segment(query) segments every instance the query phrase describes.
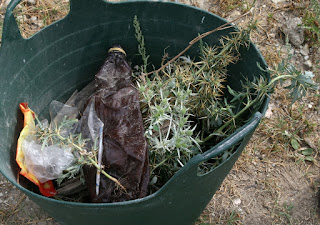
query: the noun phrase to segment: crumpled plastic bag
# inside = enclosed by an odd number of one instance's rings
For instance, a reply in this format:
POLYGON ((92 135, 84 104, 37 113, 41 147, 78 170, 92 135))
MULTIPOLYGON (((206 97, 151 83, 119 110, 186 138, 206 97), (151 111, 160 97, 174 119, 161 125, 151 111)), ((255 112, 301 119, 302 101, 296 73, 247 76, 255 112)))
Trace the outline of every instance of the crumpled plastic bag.
POLYGON ((34 135, 36 131, 35 127, 34 116, 34 112, 29 108, 27 103, 20 103, 20 108, 24 116, 24 127, 21 132, 17 143, 16 160, 16 161, 18 165, 21 169, 20 174, 24 176, 32 182, 39 187, 40 192, 45 196, 50 197, 56 195, 56 191, 55 189, 52 181, 40 182, 37 178, 28 168, 26 164, 24 153, 22 146, 23 143, 26 138, 31 135, 34 135))
POLYGON ((71 147, 63 148, 57 145, 51 145, 44 147, 40 144, 35 141, 35 139, 30 136, 24 140, 22 144, 22 149, 24 154, 24 158, 25 164, 29 171, 42 183, 51 180, 57 179, 61 175, 63 171, 71 165, 74 160, 74 157, 71 151, 71 147))
MULTIPOLYGON (((98 149, 97 159, 98 161, 97 163, 100 168, 102 165, 103 143, 103 130, 104 124, 99 118, 96 113, 95 108, 95 101, 93 97, 89 103, 86 108, 81 117, 74 130, 75 133, 81 133, 81 134, 83 138, 88 140, 87 143, 87 149, 91 149, 94 147, 98 149)), ((100 191, 100 183, 101 177, 100 170, 98 170, 95 177, 96 182, 95 189, 96 195, 98 195, 100 191)))
MULTIPOLYGON (((27 103, 21 103, 20 108, 24 115, 24 127, 19 136, 17 147, 16 159, 17 163, 21 169, 20 174, 24 176, 38 186, 42 194, 48 197, 54 196, 57 193, 51 180, 57 179, 65 169, 69 167, 73 162, 74 158, 71 147, 67 148, 63 148, 57 145, 43 146, 37 141, 35 136, 36 130, 34 119, 34 112, 29 108, 27 103)), ((53 101, 50 106, 53 107, 50 112, 53 116, 53 122, 61 122, 63 117, 69 116, 70 118, 76 116, 76 108, 69 107, 59 102, 53 101)), ((47 124, 47 121, 42 124, 43 125, 47 124)))
POLYGON ((145 197, 147 193, 147 188, 149 181, 149 167, 147 143, 144 133, 142 116, 140 111, 139 94, 131 80, 131 68, 126 60, 124 50, 117 46, 111 48, 102 67, 95 77, 95 82, 96 90, 90 99, 94 99, 94 104, 96 113, 100 120, 104 123, 103 132, 103 141, 102 164, 106 172, 117 179, 126 188, 126 192, 119 188, 115 183, 104 176, 101 175, 99 195, 96 194, 96 177, 93 175, 97 173, 96 168, 87 166, 84 168, 85 178, 92 202, 120 202, 145 197))
POLYGON ((79 113, 77 107, 73 106, 69 103, 73 97, 72 95, 70 98, 65 104, 55 100, 52 101, 49 106, 49 111, 51 119, 51 124, 59 124, 64 121, 62 120, 69 119, 76 119, 79 113))

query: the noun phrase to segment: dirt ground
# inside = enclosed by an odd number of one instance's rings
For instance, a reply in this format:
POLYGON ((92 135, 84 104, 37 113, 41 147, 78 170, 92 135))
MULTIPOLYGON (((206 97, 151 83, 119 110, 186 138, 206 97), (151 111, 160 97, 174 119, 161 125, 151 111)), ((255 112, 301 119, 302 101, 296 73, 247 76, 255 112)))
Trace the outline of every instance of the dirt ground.
MULTIPOLYGON (((219 224, 246 224, 250 225, 271 224, 297 224, 316 225, 320 223, 318 204, 319 199, 317 195, 320 181, 319 161, 320 139, 320 108, 319 91, 311 91, 299 102, 288 108, 290 101, 287 97, 287 91, 279 87, 271 97, 270 106, 266 116, 253 136, 250 142, 197 222, 198 225, 219 224), (302 152, 307 149, 312 149, 312 153, 308 159, 302 152), (299 146, 294 146, 293 139, 298 140, 299 146)), ((286 54, 284 47, 288 21, 301 20, 310 1, 256 0, 252 14, 236 23, 240 26, 253 17, 258 20, 258 29, 251 38, 261 52, 270 67, 275 66, 286 54)), ((54 220, 16 188, 0 174, 0 224, 24 224, 59 225, 54 220)), ((309 41, 305 33, 302 34, 303 40, 291 39, 292 51, 293 56, 291 60, 294 65, 302 71, 313 71, 318 83, 320 79, 318 63, 320 59, 320 51, 309 41)), ((199 7, 231 20, 243 14, 251 5, 255 1, 239 0, 186 0, 181 2, 199 7)), ((0 10, 1 27, 4 14, 5 5, 2 1, 0 10)), ((299 33, 299 29, 295 32, 299 33)))

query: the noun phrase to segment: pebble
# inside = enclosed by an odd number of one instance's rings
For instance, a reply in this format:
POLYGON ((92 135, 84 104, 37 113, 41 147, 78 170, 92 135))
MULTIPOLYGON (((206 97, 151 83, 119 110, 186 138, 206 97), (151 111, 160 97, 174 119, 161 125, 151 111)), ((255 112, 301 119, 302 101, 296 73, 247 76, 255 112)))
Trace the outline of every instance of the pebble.
POLYGON ((304 40, 304 31, 301 25, 303 23, 301 19, 302 18, 294 17, 296 18, 289 19, 282 24, 282 30, 289 40, 292 45, 298 48, 303 44, 304 40))
POLYGON ((35 23, 37 24, 36 25, 39 27, 44 27, 44 25, 43 21, 39 21, 35 23))
POLYGON ((268 108, 265 114, 266 119, 267 118, 271 118, 273 114, 272 110, 268 108))
POLYGON ((35 21, 37 20, 37 17, 35 16, 33 16, 29 19, 34 22, 35 21))
POLYGON ((233 204, 236 205, 240 205, 241 203, 241 199, 239 198, 237 198, 233 200, 233 204))
POLYGON ((270 38, 275 38, 276 36, 276 34, 274 33, 272 33, 270 34, 269 35, 270 38))
POLYGON ((34 5, 35 3, 36 5, 36 0, 27 0, 27 2, 34 5))
POLYGON ((306 61, 305 61, 304 65, 309 69, 311 69, 313 66, 312 62, 310 61, 312 60, 308 60, 306 61))
POLYGON ((308 56, 309 54, 309 47, 307 44, 305 45, 301 48, 300 53, 304 56, 308 56))
POLYGON ((4 196, 3 193, 0 193, 0 197, 3 197, 4 196))
POLYGON ((237 10, 234 10, 227 18, 228 21, 230 21, 240 16, 241 14, 241 12, 237 10))
POLYGON ((281 3, 287 1, 285 0, 272 0, 272 2, 276 4, 281 3))

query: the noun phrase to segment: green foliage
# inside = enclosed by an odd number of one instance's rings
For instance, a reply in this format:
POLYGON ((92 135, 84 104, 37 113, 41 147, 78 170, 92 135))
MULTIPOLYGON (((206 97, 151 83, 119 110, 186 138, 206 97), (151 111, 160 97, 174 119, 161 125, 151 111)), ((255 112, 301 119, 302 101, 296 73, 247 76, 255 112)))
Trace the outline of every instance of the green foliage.
POLYGON ((81 133, 75 134, 71 132, 72 128, 79 121, 76 119, 68 119, 64 118, 61 123, 57 124, 51 124, 46 126, 40 122, 36 115, 36 119, 38 124, 35 136, 36 136, 38 141, 42 144, 43 148, 50 145, 57 145, 63 147, 68 146, 72 148, 72 151, 76 161, 68 168, 65 171, 57 180, 58 183, 61 183, 64 179, 68 179, 72 178, 76 175, 81 171, 82 166, 87 165, 92 165, 102 172, 101 173, 114 182, 123 189, 125 189, 118 180, 108 174, 98 165, 97 160, 97 153, 98 149, 96 143, 92 144, 88 144, 88 140, 83 138, 82 137, 81 133))
POLYGON ((303 156, 301 160, 311 162, 315 162, 315 158, 312 156, 317 152, 313 149, 311 148, 308 148, 301 150, 301 155, 303 156))
POLYGON ((303 11, 305 12, 303 19, 303 21, 304 25, 308 32, 307 31, 307 36, 311 42, 313 46, 319 47, 320 45, 320 5, 319 1, 315 0, 310 0, 310 5, 307 10, 303 11))
POLYGON ((292 204, 284 203, 284 204, 280 206, 281 205, 277 205, 276 208, 276 209, 280 211, 278 211, 278 215, 285 220, 286 224, 293 224, 292 211, 294 207, 292 204))
POLYGON ((88 149, 87 144, 88 140, 82 138, 82 134, 72 134, 70 131, 75 124, 79 121, 76 119, 65 119, 59 124, 43 125, 36 116, 37 124, 38 124, 36 133, 35 135, 42 146, 42 149, 51 145, 57 145, 63 148, 68 147, 72 147, 73 151, 76 161, 68 168, 64 172, 57 180, 59 185, 64 179, 70 179, 74 177, 81 172, 82 166, 91 164, 87 157, 95 158, 97 151, 97 149, 88 149), (79 151, 75 151, 76 148, 73 146, 77 146, 79 151))
POLYGON ((142 69, 142 70, 145 74, 147 71, 148 59, 149 57, 146 52, 145 42, 144 37, 142 31, 140 27, 140 23, 137 16, 135 16, 133 21, 133 25, 135 29, 135 34, 136 40, 137 40, 139 44, 138 45, 138 51, 140 56, 141 56, 143 62, 142 69))
POLYGON ((307 90, 319 90, 319 84, 312 79, 316 76, 312 73, 314 72, 308 71, 302 72, 295 67, 291 62, 292 55, 290 52, 290 46, 287 44, 288 57, 283 59, 274 69, 269 69, 272 76, 272 80, 271 80, 269 85, 268 85, 270 89, 274 87, 278 82, 282 85, 285 80, 289 80, 291 84, 285 87, 287 89, 290 91, 290 97, 292 101, 292 104, 306 95, 307 90))
POLYGON ((239 213, 234 210, 233 210, 230 215, 227 221, 226 222, 227 225, 231 225, 238 224, 239 220, 240 222, 240 217, 239 213))
MULTIPOLYGON (((164 182, 183 166, 187 163, 190 158, 231 134, 246 122, 245 115, 252 114, 259 109, 268 95, 272 93, 278 82, 282 85, 284 80, 290 79, 291 83, 287 88, 291 91, 290 95, 293 102, 303 97, 308 89, 318 89, 318 85, 312 80, 313 76, 312 72, 303 73, 298 70, 290 63, 291 55, 285 59, 274 69, 267 69, 272 74, 271 79, 260 76, 249 80, 245 78, 241 85, 240 91, 233 90, 230 86, 223 87, 228 77, 227 68, 230 64, 235 63, 241 58, 239 50, 242 47, 249 47, 250 32, 256 28, 256 21, 251 21, 247 28, 233 33, 228 36, 220 38, 220 45, 212 46, 201 42, 199 46, 199 60, 195 61, 186 56, 182 56, 161 69, 151 73, 146 71, 147 60, 143 60, 145 63, 141 70, 136 83, 141 96, 141 107, 145 124, 146 136, 149 144, 152 184, 157 183, 159 177, 164 182), (228 91, 231 97, 227 99, 227 95, 222 91, 228 91)), ((144 41, 136 16, 134 21, 137 40, 139 44, 139 53, 143 59, 147 59, 144 41)), ((201 170, 208 171, 223 159, 228 158, 232 152, 227 152, 206 165, 201 165, 201 170)), ((299 149, 299 142, 293 136, 290 138, 293 148, 299 149)))
MULTIPOLYGON (((210 46, 201 42, 199 47, 200 53, 198 61, 192 60, 188 57, 183 56, 158 72, 154 73, 150 76, 146 77, 147 56, 143 37, 137 17, 134 17, 134 24, 137 42, 139 43, 139 52, 144 63, 144 67, 141 67, 140 76, 137 80, 137 87, 141 96, 141 107, 145 124, 145 133, 149 144, 151 168, 151 176, 154 182, 159 178, 166 180, 187 163, 191 157, 200 152, 200 144, 213 127, 219 127, 223 124, 225 120, 231 120, 234 116, 232 107, 223 96, 224 83, 227 76, 227 66, 239 60, 239 49, 241 46, 248 47, 250 30, 245 30, 232 33, 229 37, 221 37, 219 46, 210 46)), ((234 129, 226 129, 230 132, 234 129)), ((249 29, 254 29, 252 25, 249 29)))
POLYGON ((146 117, 145 118, 145 134, 149 143, 149 148, 151 168, 151 173, 152 177, 156 174, 161 174, 161 179, 165 178, 165 180, 172 176, 175 172, 186 164, 193 155, 199 153, 199 148, 193 147, 198 145, 194 137, 195 126, 190 119, 190 109, 186 106, 192 96, 192 92, 189 90, 180 89, 175 79, 171 79, 163 80, 161 77, 157 76, 151 81, 147 78, 146 83, 141 82, 137 85, 142 96, 141 103, 147 106, 144 115, 151 115, 146 117))

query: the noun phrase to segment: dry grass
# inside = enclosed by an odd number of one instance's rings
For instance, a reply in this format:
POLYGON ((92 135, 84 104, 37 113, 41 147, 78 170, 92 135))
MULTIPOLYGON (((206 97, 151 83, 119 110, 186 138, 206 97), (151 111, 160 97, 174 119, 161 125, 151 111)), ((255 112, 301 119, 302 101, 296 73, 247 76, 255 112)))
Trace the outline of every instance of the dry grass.
MULTIPOLYGON (((202 225, 213 224, 320 224, 316 210, 317 202, 316 194, 319 186, 319 174, 320 124, 320 109, 319 92, 310 92, 299 102, 290 107, 290 100, 287 96, 287 91, 279 87, 272 96, 270 103, 271 108, 269 117, 264 119, 245 150, 197 223, 202 225), (312 149, 311 154, 306 156, 302 152, 306 149, 312 149), (295 145, 293 139, 297 141, 299 145, 295 145)), ((258 30, 251 38, 261 51, 269 66, 275 66, 287 53, 281 47, 283 43, 280 32, 282 12, 300 15, 304 13, 309 1, 293 1, 289 4, 276 5, 271 0, 265 1, 257 0, 253 17, 259 21, 258 30)), ((15 11, 17 20, 20 25, 21 32, 24 37, 29 37, 44 27, 65 16, 70 8, 67 0, 36 0, 34 5, 24 0, 15 11)), ((247 10, 252 1, 229 0, 223 1, 219 0, 211 1, 186 0, 187 3, 204 8, 221 16, 229 19, 247 10)), ((20 200, 6 209, 0 209, 0 218, 9 218, 19 212, 19 206, 26 200, 22 196, 20 200)), ((315 65, 319 57, 319 50, 314 50, 310 57, 315 65)), ((303 60, 296 58, 294 62, 298 68, 303 69, 303 60)), ((313 70, 319 83, 320 80, 320 70, 315 66, 313 70)), ((246 22, 244 20, 239 22, 240 26, 246 22)), ((3 6, 0 12, 3 16, 3 6)))
POLYGON ((31 37, 33 35, 41 29, 64 17, 69 11, 69 0, 34 0, 35 3, 33 4, 26 0, 24 0, 15 8, 14 12, 16 19, 21 31, 22 36, 25 38, 31 37))

